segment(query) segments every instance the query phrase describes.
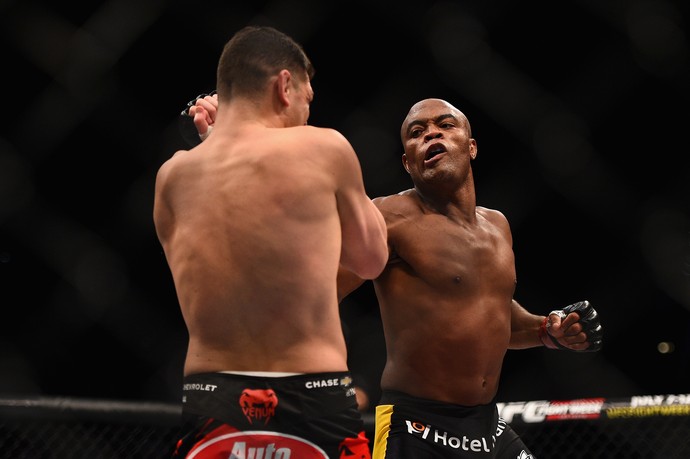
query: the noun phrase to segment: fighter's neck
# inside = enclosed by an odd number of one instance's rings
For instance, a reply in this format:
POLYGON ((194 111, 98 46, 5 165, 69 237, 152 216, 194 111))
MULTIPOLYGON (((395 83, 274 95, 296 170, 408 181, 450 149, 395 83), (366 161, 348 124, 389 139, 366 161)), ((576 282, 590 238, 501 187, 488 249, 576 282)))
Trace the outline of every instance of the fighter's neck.
POLYGON ((455 216, 464 220, 473 220, 476 215, 476 196, 473 188, 467 189, 458 189, 448 192, 444 191, 424 189, 416 185, 415 190, 422 204, 434 212, 451 217, 455 216))

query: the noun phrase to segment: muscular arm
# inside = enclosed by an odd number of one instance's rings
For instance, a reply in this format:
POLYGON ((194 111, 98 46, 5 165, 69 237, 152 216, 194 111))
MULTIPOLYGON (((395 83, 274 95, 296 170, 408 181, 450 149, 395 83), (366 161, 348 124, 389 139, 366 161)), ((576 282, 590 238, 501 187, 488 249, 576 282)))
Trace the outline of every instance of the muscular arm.
POLYGON ((599 320, 598 315, 588 302, 582 302, 567 306, 565 310, 554 310, 547 316, 533 315, 526 310, 516 301, 512 299, 511 310, 511 336, 508 349, 525 349, 544 345, 553 349, 557 348, 574 351, 598 351, 601 347, 603 333, 599 320), (580 317, 581 313, 576 311, 582 311, 586 317, 580 317))
POLYGON ((532 314, 522 307, 517 301, 513 299, 511 305, 511 336, 509 344, 509 349, 523 349, 544 346, 539 336, 539 330, 545 316, 537 315, 532 314))
POLYGON ((382 272, 388 259, 387 230, 383 216, 365 192, 360 163, 352 147, 342 134, 331 130, 338 145, 339 153, 334 172, 338 175, 338 187, 336 194, 338 213, 340 217, 342 236, 342 245, 340 259, 340 267, 353 273, 363 279, 374 279, 382 272))
MULTIPOLYGON (((357 210, 358 216, 349 215, 346 211, 340 209, 342 224, 342 238, 341 265, 339 270, 349 270, 360 279, 357 286, 362 283, 364 279, 374 279, 381 273, 387 260, 386 227, 382 215, 367 197, 360 202, 361 207, 357 210)), ((340 278, 338 282, 339 298, 340 294, 340 278)), ((355 289, 356 287, 350 287, 348 293, 355 289)))
POLYGON ((352 272, 346 269, 341 265, 338 271, 337 280, 338 302, 340 303, 345 297, 363 284, 366 280, 361 278, 352 272))

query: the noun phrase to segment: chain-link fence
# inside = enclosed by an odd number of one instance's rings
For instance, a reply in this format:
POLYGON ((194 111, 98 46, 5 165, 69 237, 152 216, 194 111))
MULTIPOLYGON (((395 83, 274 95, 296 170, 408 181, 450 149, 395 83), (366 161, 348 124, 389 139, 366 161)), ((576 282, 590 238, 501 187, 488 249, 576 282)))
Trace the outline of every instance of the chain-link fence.
POLYGON ((25 400, 0 400, 0 459, 146 459, 169 458, 177 440, 181 407, 174 404, 96 400, 82 400, 71 398, 40 398, 25 400))
MULTIPOLYGON (((502 415, 522 437, 538 459, 690 459, 690 394, 637 397, 615 400, 603 399, 515 402, 498 404, 502 415)), ((169 459, 179 432, 180 406, 176 404, 95 400, 82 400, 71 398, 39 398, 35 399, 0 399, 0 459, 169 459)), ((373 417, 369 415, 364 418, 369 436, 373 439, 373 417)))
POLYGON ((521 436, 536 457, 542 459, 690 459, 690 394, 676 395, 639 396, 623 399, 609 399, 599 398, 563 401, 536 401, 499 404, 501 414, 521 436))

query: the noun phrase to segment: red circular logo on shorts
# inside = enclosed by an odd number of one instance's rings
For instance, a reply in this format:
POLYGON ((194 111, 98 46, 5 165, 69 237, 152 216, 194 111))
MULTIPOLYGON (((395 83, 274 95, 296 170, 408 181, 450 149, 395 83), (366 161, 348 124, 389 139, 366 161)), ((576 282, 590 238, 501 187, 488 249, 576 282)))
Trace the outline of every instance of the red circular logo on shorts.
POLYGON ((226 459, 230 457, 240 459, 258 458, 269 459, 328 459, 326 453, 316 445, 302 438, 277 432, 257 431, 245 431, 224 434, 205 440, 198 444, 192 449, 187 457, 189 459, 208 459, 219 458, 226 459))

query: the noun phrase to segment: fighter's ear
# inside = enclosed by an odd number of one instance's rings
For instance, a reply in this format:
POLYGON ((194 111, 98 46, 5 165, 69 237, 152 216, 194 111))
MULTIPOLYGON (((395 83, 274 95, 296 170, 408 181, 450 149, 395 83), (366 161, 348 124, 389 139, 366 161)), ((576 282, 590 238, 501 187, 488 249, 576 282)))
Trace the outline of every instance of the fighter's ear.
POLYGON ((403 165, 408 174, 410 173, 410 170, 407 159, 406 154, 403 154, 401 158, 402 160, 403 165))
POLYGON ((473 161, 476 158, 478 153, 478 149, 476 141, 473 137, 470 140, 470 156, 473 161))
POLYGON ((278 98, 281 103, 286 106, 290 104, 289 94, 292 77, 288 69, 284 69, 279 72, 275 85, 276 85, 278 98))

